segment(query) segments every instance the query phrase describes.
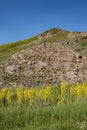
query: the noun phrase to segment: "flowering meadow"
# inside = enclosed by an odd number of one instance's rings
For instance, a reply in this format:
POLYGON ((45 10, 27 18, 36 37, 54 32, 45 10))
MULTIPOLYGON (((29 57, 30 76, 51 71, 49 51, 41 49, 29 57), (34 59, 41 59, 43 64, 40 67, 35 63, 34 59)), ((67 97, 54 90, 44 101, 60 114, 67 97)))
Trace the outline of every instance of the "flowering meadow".
POLYGON ((26 105, 30 107, 41 106, 48 106, 57 105, 68 104, 72 102, 79 101, 80 99, 80 101, 84 99, 85 100, 87 100, 87 83, 85 82, 81 84, 72 85, 68 85, 65 83, 60 83, 62 84, 58 87, 54 86, 50 86, 38 87, 24 88, 22 87, 18 88, 17 89, 15 84, 14 88, 8 88, 6 87, 0 90, 0 106, 4 106, 15 105, 13 104, 18 105, 16 104, 21 105, 26 105))
POLYGON ((13 88, 8 88, 6 87, 1 89, 0 92, 0 130, 86 130, 87 128, 87 83, 85 82, 81 84, 69 85, 65 84, 67 83, 61 83, 61 85, 59 86, 50 86, 36 87, 32 87, 28 88, 20 87, 19 88, 15 85, 14 84, 13 88))

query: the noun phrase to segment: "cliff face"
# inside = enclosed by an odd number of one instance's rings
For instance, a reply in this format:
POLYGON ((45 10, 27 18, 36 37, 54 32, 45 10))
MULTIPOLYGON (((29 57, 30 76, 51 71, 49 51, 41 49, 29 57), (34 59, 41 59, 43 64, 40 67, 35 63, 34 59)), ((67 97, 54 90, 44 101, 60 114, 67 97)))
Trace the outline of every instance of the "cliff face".
POLYGON ((31 45, 24 49, 12 55, 6 60, 3 63, 0 68, 1 76, 1 83, 5 85, 9 85, 10 86, 15 82, 20 85, 21 84, 27 86, 29 86, 34 85, 32 86, 39 85, 58 85, 59 83, 64 81, 65 82, 70 84, 73 83, 81 82, 85 80, 87 80, 87 58, 83 56, 79 53, 73 51, 70 47, 71 44, 74 44, 79 45, 80 40, 86 38, 87 33, 80 33, 74 32, 74 33, 63 31, 59 29, 53 29, 55 30, 48 31, 37 36, 37 40, 33 41, 31 45), (61 38, 59 39, 57 39, 55 42, 49 41, 56 38, 61 38), (46 41, 47 38, 53 38, 51 39, 50 39, 46 42, 43 41, 44 37, 46 41), (63 38, 67 37, 66 38, 66 39, 63 38))

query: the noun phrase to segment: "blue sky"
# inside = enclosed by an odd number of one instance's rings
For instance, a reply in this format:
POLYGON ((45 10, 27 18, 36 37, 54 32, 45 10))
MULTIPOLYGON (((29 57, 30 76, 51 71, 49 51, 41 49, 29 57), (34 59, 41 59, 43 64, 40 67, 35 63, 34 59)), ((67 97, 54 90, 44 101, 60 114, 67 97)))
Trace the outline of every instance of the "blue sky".
POLYGON ((65 29, 71 31, 87 31, 87 0, 0 0, 0 44, 3 44, 21 40, 24 39, 29 38, 36 35, 41 33, 42 32, 51 28, 60 28, 65 29))

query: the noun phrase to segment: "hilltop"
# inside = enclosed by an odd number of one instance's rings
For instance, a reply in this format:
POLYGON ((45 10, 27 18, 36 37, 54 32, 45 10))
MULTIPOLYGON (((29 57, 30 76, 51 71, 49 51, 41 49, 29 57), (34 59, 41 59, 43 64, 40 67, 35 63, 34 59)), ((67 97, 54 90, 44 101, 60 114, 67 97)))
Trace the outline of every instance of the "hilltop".
POLYGON ((26 86, 29 85, 48 85, 52 84, 53 85, 57 85, 61 82, 63 81, 68 83, 72 83, 81 82, 85 80, 87 80, 87 65, 86 67, 87 61, 87 32, 71 32, 64 30, 56 28, 54 28, 46 31, 32 38, 4 45, 0 46, 0 76, 1 84, 12 84, 17 81, 17 84, 21 84, 26 86))

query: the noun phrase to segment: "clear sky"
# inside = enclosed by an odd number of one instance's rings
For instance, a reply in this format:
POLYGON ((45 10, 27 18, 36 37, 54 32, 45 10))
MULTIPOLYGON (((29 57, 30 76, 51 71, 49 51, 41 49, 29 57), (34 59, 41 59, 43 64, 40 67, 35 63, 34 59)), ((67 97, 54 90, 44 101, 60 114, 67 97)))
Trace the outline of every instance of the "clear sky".
POLYGON ((3 44, 21 40, 24 39, 29 38, 38 34, 51 28, 60 28, 65 29, 71 31, 87 31, 87 0, 0 0, 0 44, 3 44))

